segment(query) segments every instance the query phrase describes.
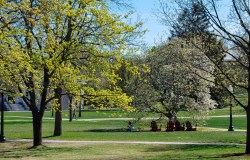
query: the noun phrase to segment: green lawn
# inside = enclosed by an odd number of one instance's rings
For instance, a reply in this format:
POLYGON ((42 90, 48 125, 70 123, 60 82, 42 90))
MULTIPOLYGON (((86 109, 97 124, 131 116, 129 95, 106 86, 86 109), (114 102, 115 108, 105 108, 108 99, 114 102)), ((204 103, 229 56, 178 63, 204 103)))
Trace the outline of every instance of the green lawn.
MULTIPOLYGON (((163 141, 170 142, 168 141, 189 142, 229 142, 244 143, 245 139, 245 132, 235 132, 209 131, 199 130, 199 126, 197 132, 187 132, 183 131, 179 132, 150 132, 150 120, 140 121, 134 125, 136 129, 143 128, 143 131, 129 132, 126 130, 128 121, 120 120, 92 121, 83 121, 80 119, 71 121, 70 123, 67 119, 63 121, 63 135, 59 137, 53 137, 54 121, 49 112, 47 112, 43 121, 43 137, 50 139, 80 140, 120 140, 143 141, 163 141), (52 119, 45 119, 50 118, 52 119)), ((32 138, 32 120, 33 119, 29 118, 31 116, 29 112, 5 112, 5 132, 6 138, 32 138), (26 118, 23 116, 29 116, 26 118)), ((222 117, 220 118, 212 118, 208 119, 204 126, 207 127, 218 128, 222 128, 227 129, 229 124, 229 119, 226 117, 222 117)), ((233 120, 235 129, 245 129, 246 124, 245 117, 235 117, 233 120)), ((97 112, 98 113, 89 111, 85 112, 85 116, 90 118, 93 113, 97 114, 99 116, 93 116, 94 118, 99 117, 110 117, 108 116, 114 113, 106 113, 109 111, 97 112)), ((166 129, 164 124, 162 130, 166 129)))
MULTIPOLYGON (((44 147, 30 150, 29 148, 33 143, 9 142, 4 144, 0 144, 0 147, 9 146, 4 150, 0 150, 0 159, 25 159, 29 157, 28 159, 37 159, 34 157, 39 157, 39 159, 126 159, 167 159, 194 159, 243 159, 247 157, 232 156, 233 153, 244 153, 244 147, 236 146, 197 146, 175 145, 145 145, 111 144, 60 144, 46 143, 44 147), (52 154, 57 156, 50 158, 47 156, 52 154)), ((99 118, 128 117, 134 117, 132 116, 127 116, 127 112, 105 111, 84 111, 82 118, 69 122, 67 119, 63 121, 63 135, 59 137, 53 137, 54 120, 51 116, 51 112, 46 112, 43 122, 43 135, 44 139, 77 140, 95 140, 106 141, 110 140, 117 141, 146 141, 169 142, 200 142, 217 143, 221 142, 226 143, 245 143, 245 139, 246 133, 243 131, 227 132, 229 131, 210 131, 203 128, 195 132, 180 131, 180 132, 149 132, 150 120, 143 120, 135 124, 136 129, 143 127, 144 131, 129 132, 126 130, 127 126, 128 120, 85 121, 81 119, 99 118)), ((30 112, 5 112, 5 138, 32 138, 32 121, 30 112)), ((214 117, 208 119, 203 127, 220 128, 227 129, 229 124, 229 117, 214 117)), ((236 129, 246 129, 246 117, 233 117, 233 123, 236 129)), ((227 115, 226 112, 227 108, 221 110, 217 110, 211 114, 213 115, 227 115), (215 112, 222 112, 219 114, 215 112)), ((68 118, 67 111, 63 113, 64 118, 68 118)), ((237 108, 237 113, 241 108, 237 108)), ((153 113, 148 115, 152 117, 153 113)))
MULTIPOLYGON (((222 109, 216 109, 209 112, 209 116, 216 116, 229 115, 229 107, 226 107, 222 109)), ((234 106, 232 107, 233 115, 245 115, 246 112, 245 111, 242 107, 238 106, 234 106)))
POLYGON ((3 160, 18 159, 25 160, 29 159, 30 160, 55 160, 53 159, 67 160, 71 159, 78 160, 164 160, 173 159, 177 160, 190 159, 214 159, 218 160, 229 159, 248 159, 248 156, 234 156, 236 154, 244 152, 244 147, 236 146, 197 146, 193 145, 189 146, 183 145, 151 145, 111 144, 69 144, 61 143, 57 144, 49 143, 45 143, 45 146, 29 149, 30 143, 22 142, 15 143, 11 142, 8 142, 4 144, 0 144, 1 151, 0 154, 0 159, 3 160))
MULTIPOLYGON (((227 129, 229 126, 229 118, 220 118, 214 117, 216 118, 209 118, 206 122, 204 126, 209 127, 219 128, 223 128, 227 129)), ((233 117, 233 125, 235 129, 244 129, 242 130, 246 129, 246 117, 233 117)))

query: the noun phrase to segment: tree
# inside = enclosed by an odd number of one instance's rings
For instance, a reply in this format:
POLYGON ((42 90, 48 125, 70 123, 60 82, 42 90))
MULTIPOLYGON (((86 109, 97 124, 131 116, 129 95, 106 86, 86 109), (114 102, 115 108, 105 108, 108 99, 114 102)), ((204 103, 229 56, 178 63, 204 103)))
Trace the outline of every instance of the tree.
MULTIPOLYGON (((208 16, 206 14, 205 6, 197 0, 190 1, 185 4, 181 4, 180 11, 176 20, 168 20, 168 14, 162 11, 163 15, 162 21, 166 23, 170 22, 171 28, 171 35, 170 39, 175 38, 183 38, 192 43, 196 46, 197 41, 192 41, 192 39, 197 39, 197 36, 203 42, 202 48, 207 48, 205 54, 215 61, 218 66, 222 64, 226 55, 221 49, 223 47, 223 43, 212 32, 211 24, 210 24, 208 16)), ((210 88, 210 93, 213 99, 217 101, 217 103, 226 105, 223 99, 225 99, 229 96, 228 95, 225 89, 216 83, 219 80, 215 76, 215 85, 210 88)), ((179 4, 184 2, 174 1, 179 4)), ((217 72, 217 69, 215 68, 214 72, 217 72)), ((206 49, 202 49, 203 51, 206 49)))
POLYGON ((226 21, 221 17, 219 16, 217 2, 213 0, 200 0, 199 2, 205 5, 206 7, 205 9, 213 28, 218 36, 226 42, 227 46, 224 51, 228 55, 230 56, 230 61, 225 63, 223 67, 216 65, 220 73, 220 79, 221 77, 220 85, 226 88, 231 85, 235 89, 243 90, 248 96, 248 101, 245 105, 240 98, 228 89, 227 90, 228 92, 240 106, 244 108, 246 112, 247 118, 247 125, 246 148, 245 153, 249 154, 250 152, 250 98, 250 57, 250 39, 249 41, 250 33, 249 27, 250 9, 249 2, 246 0, 242 0, 238 1, 232 0, 230 1, 231 7, 230 20, 226 21), (236 72, 233 70, 237 68, 236 72))
MULTIPOLYGON (((227 91, 230 96, 234 99, 236 103, 245 109, 247 117, 247 128, 246 145, 246 149, 245 153, 249 154, 250 152, 250 90, 250 46, 250 39, 249 41, 250 33, 249 27, 250 9, 249 2, 246 0, 238 0, 240 1, 232 0, 229 2, 231 9, 228 8, 223 11, 228 13, 228 20, 224 18, 219 12, 220 2, 215 0, 198 0, 198 3, 204 6, 204 11, 208 18, 210 23, 213 30, 213 34, 219 39, 223 40, 224 44, 218 52, 211 52, 215 54, 212 56, 206 55, 213 64, 214 64, 216 72, 213 72, 210 74, 216 76, 216 81, 223 89, 227 91), (234 90, 238 90, 242 91, 247 94, 247 103, 244 103, 241 98, 229 89, 231 85, 234 90), (228 61, 224 56, 220 55, 227 54, 228 61), (217 60, 218 57, 221 58, 222 62, 217 60)), ((210 46, 208 47, 199 48, 204 54, 210 52, 215 46, 210 46)))
POLYGON ((141 82, 140 87, 137 88, 135 99, 137 103, 142 105, 138 107, 144 106, 157 113, 160 113, 170 119, 180 111, 196 111, 200 113, 203 111, 207 111, 210 108, 212 108, 214 103, 210 100, 209 87, 211 87, 212 83, 201 79, 196 75, 196 71, 197 72, 204 77, 206 77, 213 81, 213 78, 205 72, 197 69, 192 66, 199 66, 199 68, 210 68, 210 70, 213 70, 213 65, 207 61, 206 57, 196 49, 181 39, 174 39, 169 42, 153 49, 147 53, 145 60, 151 72, 146 72, 142 77, 143 80, 141 82), (191 66, 193 69, 189 70, 191 66))
POLYGON ((198 2, 197 0, 193 0, 189 2, 187 2, 187 4, 181 10, 176 21, 172 21, 171 25, 170 23, 172 29, 170 30, 171 34, 171 38, 177 37, 184 38, 188 38, 186 39, 192 38, 198 36, 202 37, 205 41, 208 41, 211 36, 211 34, 209 30, 210 26, 209 20, 205 12, 205 9, 203 5, 199 3, 198 2))
MULTIPOLYGON (((91 1, 74 1, 70 0, 66 1, 62 0, 52 1, 46 0, 38 1, 34 0, 30 1, 0 1, 0 31, 1 75, 1 79, 6 85, 13 86, 19 93, 19 94, 30 108, 33 118, 33 146, 37 146, 42 144, 42 119, 47 105, 55 99, 57 100, 57 110, 60 111, 60 101, 61 95, 65 92, 75 95, 79 95, 79 91, 83 90, 88 94, 95 95, 103 91, 95 89, 90 85, 84 88, 79 83, 79 81, 94 82, 100 82, 96 76, 96 68, 98 68, 102 76, 106 76, 105 68, 112 57, 118 57, 126 48, 126 44, 140 33, 138 30, 141 24, 137 24, 133 26, 128 25, 123 21, 123 17, 114 14, 110 14, 106 6, 105 2, 91 1)), ((131 99, 114 86, 113 88, 104 90, 110 93, 115 92, 119 94, 113 102, 124 108, 132 108, 127 104, 131 99)), ((112 74, 107 78, 111 81, 116 79, 116 75, 112 74)), ((109 68, 108 73, 114 68, 109 68)))

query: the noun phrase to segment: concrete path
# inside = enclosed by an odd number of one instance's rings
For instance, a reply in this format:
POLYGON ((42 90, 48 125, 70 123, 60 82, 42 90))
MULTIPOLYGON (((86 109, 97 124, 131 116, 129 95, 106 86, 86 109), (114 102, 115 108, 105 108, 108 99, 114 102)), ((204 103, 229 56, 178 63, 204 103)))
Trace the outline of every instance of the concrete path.
MULTIPOLYGON (((154 145, 199 145, 216 146, 245 146, 245 144, 235 143, 207 143, 189 142, 158 142, 140 141, 85 141, 67 140, 43 140, 43 142, 48 143, 77 143, 94 144, 137 144, 154 145)), ((6 141, 15 142, 31 142, 34 140, 30 139, 6 139, 6 141)))
MULTIPOLYGON (((228 129, 223 128, 219 128, 205 127, 198 127, 198 130, 209 131, 228 131, 228 129)), ((234 129, 234 131, 242 132, 246 132, 246 130, 240 129, 234 129)))

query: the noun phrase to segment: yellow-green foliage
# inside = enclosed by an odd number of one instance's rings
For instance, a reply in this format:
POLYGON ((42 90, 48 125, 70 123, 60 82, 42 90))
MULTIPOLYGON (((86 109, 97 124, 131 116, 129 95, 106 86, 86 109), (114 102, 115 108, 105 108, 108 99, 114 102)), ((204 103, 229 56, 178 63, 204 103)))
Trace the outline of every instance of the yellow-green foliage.
POLYGON ((25 0, 20 2, 12 2, 0 1, 0 11, 1 15, 0 28, 0 71, 1 79, 6 86, 10 86, 16 89, 21 96, 25 96, 27 90, 30 94, 35 92, 35 97, 28 98, 22 97, 29 101, 33 98, 37 99, 36 107, 43 98, 46 102, 54 96, 54 89, 60 86, 65 93, 75 95, 76 99, 79 99, 80 94, 84 92, 85 96, 92 95, 88 97, 90 101, 101 101, 103 97, 107 97, 110 107, 115 106, 131 110, 129 103, 133 100, 116 87, 116 83, 119 78, 115 71, 119 68, 123 54, 127 47, 126 43, 131 40, 132 35, 138 34, 138 28, 142 25, 139 23, 134 26, 130 26, 122 20, 122 16, 111 13, 106 7, 106 2, 102 2, 95 0, 81 0, 77 1, 67 0, 57 0, 53 1, 47 0, 33 1, 33 2, 25 0), (41 95, 45 90, 49 90, 46 95, 41 95), (84 86, 82 82, 86 83, 84 86))

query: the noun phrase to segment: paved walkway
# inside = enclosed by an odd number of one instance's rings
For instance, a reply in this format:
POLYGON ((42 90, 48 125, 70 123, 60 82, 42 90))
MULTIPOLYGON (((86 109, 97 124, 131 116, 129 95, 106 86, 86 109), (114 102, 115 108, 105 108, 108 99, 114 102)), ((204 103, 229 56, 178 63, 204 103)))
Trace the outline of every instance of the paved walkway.
MULTIPOLYGON (((205 127, 198 127, 198 130, 211 131, 228 131, 228 129, 223 128, 219 128, 205 127)), ((240 129, 234 129, 234 131, 245 132, 246 132, 246 130, 240 129)))
MULTIPOLYGON (((79 140, 81 141, 71 140, 43 140, 43 142, 48 143, 77 143, 94 144, 137 144, 154 145, 201 145, 218 146, 245 146, 245 144, 235 143, 208 143, 190 142, 158 142, 140 141, 85 141, 79 140)), ((34 140, 30 139, 6 139, 7 141, 20 142, 31 142, 34 140)))

